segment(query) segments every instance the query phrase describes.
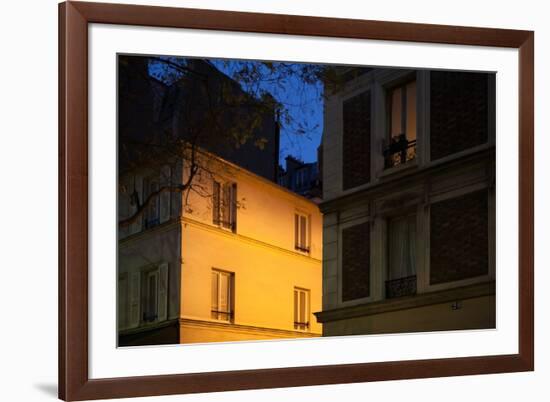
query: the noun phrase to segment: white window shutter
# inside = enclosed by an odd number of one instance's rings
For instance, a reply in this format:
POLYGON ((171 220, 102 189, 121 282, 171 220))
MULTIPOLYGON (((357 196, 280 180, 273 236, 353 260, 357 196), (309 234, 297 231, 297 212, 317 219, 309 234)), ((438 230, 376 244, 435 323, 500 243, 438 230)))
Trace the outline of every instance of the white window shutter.
POLYGON ((231 184, 227 183, 223 183, 223 190, 222 213, 222 226, 229 228, 231 223, 230 210, 231 212, 231 184))
MULTIPOLYGON (((160 223, 167 222, 170 218, 170 208, 171 190, 163 190, 160 195, 160 223)), ((166 165, 161 168, 160 186, 161 189, 165 187, 170 186, 171 182, 171 169, 169 165, 166 165)))
POLYGON ((134 328, 138 326, 140 321, 140 277, 141 273, 139 271, 130 273, 129 299, 129 308, 128 325, 130 328, 134 328))
POLYGON ((298 248, 299 246, 299 215, 297 214, 295 214, 295 224, 294 228, 295 238, 295 248, 298 248))
MULTIPOLYGON (((134 179, 134 189, 136 193, 139 200, 139 205, 143 204, 144 197, 143 190, 143 178, 137 174, 134 179)), ((140 214, 134 222, 130 226, 130 234, 132 234, 140 232, 142 227, 142 222, 143 214, 140 214)), ((137 213, 138 205, 137 200, 134 200, 135 203, 131 209, 131 214, 137 213)))
POLYGON ((307 248, 306 238, 307 228, 306 221, 306 217, 304 216, 300 216, 300 247, 303 249, 307 248))
POLYGON ((220 224, 220 183, 215 181, 213 181, 213 198, 212 202, 213 206, 213 222, 216 226, 220 224))
POLYGON ((163 321, 167 319, 168 301, 168 263, 164 263, 159 266, 158 296, 158 320, 163 321))
POLYGON ((231 228, 235 233, 236 231, 237 217, 237 185, 238 184, 234 183, 231 185, 230 202, 231 216, 230 220, 231 228))
POLYGON ((128 278, 125 274, 119 278, 118 283, 118 326, 119 330, 127 328, 128 316, 128 278))

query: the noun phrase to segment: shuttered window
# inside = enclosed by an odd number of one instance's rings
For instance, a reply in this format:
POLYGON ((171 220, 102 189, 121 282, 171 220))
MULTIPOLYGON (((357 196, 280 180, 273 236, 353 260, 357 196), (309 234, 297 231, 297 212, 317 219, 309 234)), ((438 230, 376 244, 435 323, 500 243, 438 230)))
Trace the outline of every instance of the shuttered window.
POLYGON ((232 322, 234 315, 233 310, 234 274, 229 272, 217 270, 213 270, 211 276, 211 318, 218 320, 232 322))
POLYGON ((370 295, 370 224, 366 222, 342 229, 342 300, 345 301, 369 297, 370 295))
POLYGON ((310 301, 309 290, 304 289, 300 288, 294 288, 294 329, 303 330, 308 330, 310 326, 309 321, 309 314, 310 308, 309 303, 310 301))
POLYGON ((119 329, 134 328, 142 324, 164 321, 168 318, 168 284, 169 264, 163 263, 156 268, 143 270, 138 270, 122 275, 119 280, 119 295, 118 299, 119 317, 119 329))
POLYGON ((160 208, 159 201, 160 198, 158 194, 154 195, 159 189, 159 183, 158 176, 144 178, 143 186, 143 202, 146 202, 150 196, 154 197, 150 200, 145 212, 145 229, 150 228, 159 224, 160 223, 159 216, 159 212, 160 208))
POLYGON ((371 173, 370 170, 371 157, 370 152, 371 130, 371 96, 370 91, 366 91, 344 102, 343 107, 343 189, 346 190, 369 182, 371 173))
POLYGON ((165 190, 161 192, 159 205, 160 209, 159 217, 160 223, 166 222, 170 219, 171 211, 171 196, 172 192, 168 188, 171 184, 171 170, 170 166, 166 165, 161 168, 160 183, 161 187, 165 190))
POLYGON ((431 71, 430 76, 430 148, 431 159, 432 161, 488 142, 489 118, 489 74, 485 73, 457 72, 449 71, 431 71))
POLYGON ((295 248, 297 250, 306 253, 310 251, 309 246, 309 220, 307 215, 296 213, 294 219, 295 248))
POLYGON ((128 327, 129 307, 129 297, 128 290, 129 286, 128 275, 125 273, 119 276, 118 285, 118 330, 125 329, 128 327))
MULTIPOLYGON (((143 204, 144 200, 143 187, 143 179, 140 175, 135 175, 133 179, 133 188, 131 196, 130 207, 130 215, 134 215, 137 211, 139 207, 143 204)), ((139 232, 142 230, 143 220, 143 214, 140 214, 134 221, 130 226, 129 234, 134 234, 139 232)))
POLYGON ((430 206, 430 284, 445 283, 489 274, 489 229, 488 190, 482 190, 435 203, 430 206))
POLYGON ((222 184, 214 180, 213 185, 213 194, 212 198, 213 210, 213 223, 236 233, 237 217, 237 184, 228 182, 222 184))

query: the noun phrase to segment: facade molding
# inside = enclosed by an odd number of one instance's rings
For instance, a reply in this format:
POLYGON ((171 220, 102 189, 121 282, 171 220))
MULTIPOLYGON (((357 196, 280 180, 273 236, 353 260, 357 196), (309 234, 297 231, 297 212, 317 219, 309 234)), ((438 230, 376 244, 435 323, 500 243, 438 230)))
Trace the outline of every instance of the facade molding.
POLYGON ((201 229, 215 234, 247 243, 252 245, 269 249, 275 252, 281 252, 297 258, 304 259, 311 263, 322 263, 321 259, 311 257, 297 251, 294 251, 268 243, 237 233, 230 232, 221 228, 190 218, 184 216, 179 218, 180 224, 188 224, 201 229))
POLYGON ((208 320, 184 317, 180 317, 179 322, 179 326, 190 326, 211 329, 223 330, 225 332, 230 332, 254 334, 261 333, 267 335, 273 335, 273 337, 303 338, 320 337, 320 333, 301 331, 296 331, 273 328, 249 325, 230 323, 212 320, 208 320))
POLYGON ((423 166, 419 166, 415 169, 406 169, 391 176, 389 180, 381 180, 351 189, 340 195, 322 202, 319 206, 322 213, 324 214, 337 211, 343 207, 365 198, 375 196, 386 193, 393 187, 403 186, 403 184, 411 185, 413 181, 417 183, 437 173, 444 172, 451 167, 455 168, 464 165, 485 161, 489 154, 494 161, 495 146, 490 144, 483 145, 460 153, 455 154, 450 157, 431 162, 423 166))
POLYGON ((403 310, 432 305, 468 299, 495 295, 495 281, 490 281, 484 283, 427 293, 393 299, 383 300, 376 302, 371 302, 353 306, 323 311, 314 313, 318 321, 322 323, 352 318, 368 316, 390 312, 403 310))

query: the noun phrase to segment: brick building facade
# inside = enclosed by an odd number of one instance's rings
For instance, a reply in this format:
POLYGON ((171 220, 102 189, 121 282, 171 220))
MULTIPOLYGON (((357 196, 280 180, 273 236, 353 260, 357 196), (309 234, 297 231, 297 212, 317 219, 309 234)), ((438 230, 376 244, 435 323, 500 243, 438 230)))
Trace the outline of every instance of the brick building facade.
POLYGON ((364 69, 361 74, 351 74, 341 91, 326 98, 323 143, 323 200, 321 207, 324 217, 323 240, 323 311, 316 314, 323 327, 323 335, 338 335, 466 329, 495 328, 495 74, 484 73, 391 69, 364 69))

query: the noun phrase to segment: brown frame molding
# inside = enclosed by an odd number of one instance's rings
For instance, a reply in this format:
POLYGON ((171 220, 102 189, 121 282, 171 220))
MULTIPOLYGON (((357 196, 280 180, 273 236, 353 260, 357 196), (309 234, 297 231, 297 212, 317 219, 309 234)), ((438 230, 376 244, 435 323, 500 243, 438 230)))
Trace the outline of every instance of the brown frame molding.
POLYGON ((59 398, 66 400, 76 400, 129 397, 359 382, 509 372, 532 371, 534 367, 534 77, 534 32, 527 31, 312 17, 97 3, 66 2, 59 5, 59 398), (507 355, 336 365, 137 377, 94 379, 88 377, 88 179, 88 23, 98 23, 284 34, 504 47, 519 49, 519 262, 519 354, 507 355))

